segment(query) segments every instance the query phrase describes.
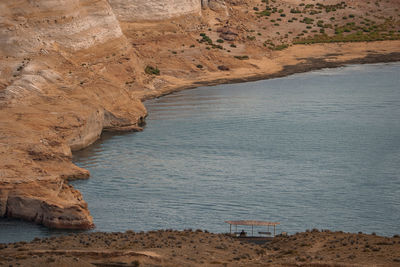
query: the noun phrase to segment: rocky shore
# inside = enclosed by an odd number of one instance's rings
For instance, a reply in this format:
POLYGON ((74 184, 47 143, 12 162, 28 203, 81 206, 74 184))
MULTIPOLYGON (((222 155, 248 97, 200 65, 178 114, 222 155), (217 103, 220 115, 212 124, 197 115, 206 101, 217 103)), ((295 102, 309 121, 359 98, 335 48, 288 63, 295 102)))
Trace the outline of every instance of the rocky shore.
POLYGON ((163 230, 137 233, 132 231, 128 231, 124 233, 106 233, 96 232, 88 234, 78 234, 40 239, 36 239, 31 242, 22 242, 6 244, 0 244, 0 266, 131 266, 312 266, 316 267, 357 266, 400 266, 400 236, 384 237, 360 233, 356 234, 337 232, 332 232, 328 230, 320 231, 316 229, 288 236, 277 236, 270 242, 262 244, 255 244, 241 241, 226 234, 216 234, 195 230, 176 231, 170 230, 163 230))
POLYGON ((353 1, 346 6, 337 6, 335 1, 324 1, 325 5, 317 7, 313 1, 303 1, 308 6, 287 0, 268 6, 265 1, 203 1, 203 10, 199 1, 170 1, 181 6, 181 14, 167 4, 154 10, 155 1, 145 1, 148 8, 139 15, 147 14, 148 20, 135 15, 135 0, 126 1, 125 9, 122 1, 42 0, 34 3, 30 1, 6 1, 0 5, 0 217, 20 218, 55 228, 86 229, 95 227, 88 206, 80 193, 67 183, 74 179, 88 179, 89 172, 74 165, 71 161, 73 151, 84 148, 97 140, 103 131, 140 131, 147 113, 142 103, 143 100, 164 95, 175 91, 199 86, 277 77, 320 68, 341 66, 345 64, 400 61, 399 22, 398 11, 399 1, 380 1, 380 6, 362 1, 353 1), (377 38, 372 42, 341 42, 306 44, 294 44, 300 38, 312 37, 317 29, 332 34, 342 30, 341 25, 346 25, 345 33, 367 24, 377 31, 375 35, 365 34, 363 38, 377 38), (336 11, 327 16, 328 4, 335 6, 336 11))

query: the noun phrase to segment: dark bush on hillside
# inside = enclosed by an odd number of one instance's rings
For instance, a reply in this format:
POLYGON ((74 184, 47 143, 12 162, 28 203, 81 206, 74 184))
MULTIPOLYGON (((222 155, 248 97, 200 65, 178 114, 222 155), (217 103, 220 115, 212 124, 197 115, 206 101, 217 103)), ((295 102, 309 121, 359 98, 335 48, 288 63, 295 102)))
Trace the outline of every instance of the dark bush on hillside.
POLYGON ((160 75, 160 71, 157 67, 149 66, 150 65, 146 66, 145 71, 146 74, 153 75, 160 75))

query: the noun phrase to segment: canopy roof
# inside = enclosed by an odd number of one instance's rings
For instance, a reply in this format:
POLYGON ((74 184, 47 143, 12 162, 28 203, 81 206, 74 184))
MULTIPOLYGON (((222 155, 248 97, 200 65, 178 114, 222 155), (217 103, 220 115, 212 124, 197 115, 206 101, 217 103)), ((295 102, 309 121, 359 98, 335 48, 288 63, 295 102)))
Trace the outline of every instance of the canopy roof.
POLYGON ((224 222, 233 225, 239 225, 256 226, 275 226, 281 224, 278 222, 270 222, 264 221, 246 220, 241 220, 237 221, 226 221, 224 222))

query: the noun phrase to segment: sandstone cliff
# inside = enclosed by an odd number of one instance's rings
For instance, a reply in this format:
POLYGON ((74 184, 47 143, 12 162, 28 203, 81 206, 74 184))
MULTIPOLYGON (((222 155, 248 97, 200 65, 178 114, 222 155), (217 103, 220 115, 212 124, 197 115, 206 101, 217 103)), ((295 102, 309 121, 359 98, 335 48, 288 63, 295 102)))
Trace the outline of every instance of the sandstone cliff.
POLYGON ((132 0, 108 0, 119 20, 124 21, 141 21, 146 20, 150 21, 167 19, 179 16, 190 14, 195 14, 200 15, 201 8, 201 4, 200 0, 172 0, 166 1, 132 0))
MULTIPOLYGON (((258 14, 256 10, 265 9, 265 3, 258 0, 171 0, 167 1, 143 0, 36 0, 0 1, 0 216, 20 218, 59 228, 93 228, 93 221, 82 195, 68 184, 68 180, 89 178, 89 172, 71 163, 72 151, 86 147, 98 139, 103 131, 140 131, 146 115, 142 100, 197 85, 273 77, 315 68, 336 66, 348 62, 366 62, 400 59, 400 41, 346 44, 319 44, 311 46, 294 46, 284 51, 276 49, 295 40, 295 35, 304 34, 306 24, 299 23, 301 14, 294 23, 273 23, 258 14), (162 71, 160 76, 144 74, 146 65, 156 66, 162 71)), ((389 25, 391 33, 400 30, 396 8, 400 8, 399 2, 392 0, 381 3, 379 14, 367 15, 378 25, 389 25), (384 18, 391 16, 394 20, 387 22, 384 18)), ((374 4, 353 0, 351 6, 328 16, 336 16, 336 24, 345 14, 362 13, 374 8, 374 4)), ((275 4, 287 13, 298 5, 297 1, 287 0, 275 4)), ((283 16, 276 12, 275 16, 282 20, 283 16)), ((318 13, 313 15, 316 25, 318 13)), ((326 28, 327 33, 335 29, 326 28)), ((386 35, 393 39, 396 35, 386 35)))
POLYGON ((135 98, 119 79, 119 75, 128 75, 135 79, 136 68, 142 68, 134 50, 128 43, 110 6, 106 1, 57 0, 21 1, 0 2, 0 51, 1 55, 0 70, 1 131, 0 136, 0 216, 16 217, 34 221, 50 227, 71 228, 89 228, 94 225, 80 193, 67 184, 67 179, 87 178, 90 174, 71 163, 71 151, 82 148, 94 142, 100 135, 103 129, 137 130, 146 113, 139 99, 135 98))

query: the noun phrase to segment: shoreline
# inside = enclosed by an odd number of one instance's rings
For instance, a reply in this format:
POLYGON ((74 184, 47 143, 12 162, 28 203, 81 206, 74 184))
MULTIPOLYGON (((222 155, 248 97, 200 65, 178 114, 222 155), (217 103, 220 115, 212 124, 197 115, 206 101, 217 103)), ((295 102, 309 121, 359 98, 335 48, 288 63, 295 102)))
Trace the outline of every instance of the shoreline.
POLYGON ((225 84, 233 84, 251 82, 287 77, 291 75, 310 72, 323 69, 340 68, 348 65, 379 64, 400 62, 400 52, 391 52, 393 53, 381 54, 371 53, 364 57, 335 62, 328 62, 321 58, 309 58, 307 63, 300 63, 293 65, 285 65, 283 70, 270 74, 261 74, 230 78, 220 78, 213 80, 199 81, 195 81, 191 84, 185 86, 168 89, 169 90, 158 95, 145 96, 140 99, 142 102, 153 99, 162 97, 172 93, 190 89, 195 89, 201 87, 215 86, 225 84))

